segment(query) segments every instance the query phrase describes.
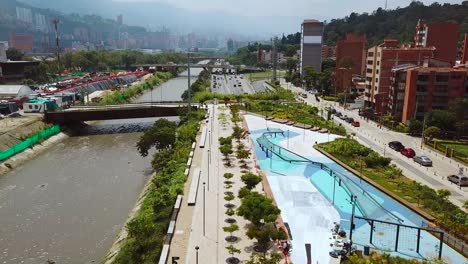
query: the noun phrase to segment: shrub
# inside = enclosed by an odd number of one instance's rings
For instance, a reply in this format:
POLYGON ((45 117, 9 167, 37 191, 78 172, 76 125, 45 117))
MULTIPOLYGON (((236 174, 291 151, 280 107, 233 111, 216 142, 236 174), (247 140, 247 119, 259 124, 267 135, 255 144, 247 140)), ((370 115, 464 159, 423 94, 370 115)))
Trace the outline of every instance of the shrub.
POLYGON ((252 190, 256 185, 262 181, 262 177, 258 175, 252 173, 248 173, 241 176, 241 180, 245 183, 247 189, 252 190))
POLYGON ((379 153, 373 152, 363 159, 367 167, 371 168, 388 166, 390 164, 391 160, 391 158, 383 157, 378 154, 379 153))

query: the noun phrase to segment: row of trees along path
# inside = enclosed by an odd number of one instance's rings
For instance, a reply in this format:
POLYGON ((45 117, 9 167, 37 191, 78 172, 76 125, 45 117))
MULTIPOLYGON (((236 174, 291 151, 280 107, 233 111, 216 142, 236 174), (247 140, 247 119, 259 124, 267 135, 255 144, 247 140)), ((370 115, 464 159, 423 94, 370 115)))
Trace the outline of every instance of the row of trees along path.
POLYGON ((281 260, 281 256, 273 241, 280 239, 286 239, 286 233, 276 231, 273 224, 281 211, 269 199, 265 197, 259 184, 262 180, 261 176, 254 174, 255 166, 254 158, 252 154, 253 148, 248 137, 248 132, 239 125, 243 120, 239 116, 239 109, 235 106, 231 106, 231 111, 220 106, 218 119, 220 124, 219 150, 222 155, 223 173, 217 177, 223 177, 222 192, 224 203, 221 209, 224 213, 222 230, 225 234, 223 243, 227 254, 225 263, 240 263, 241 260, 251 264, 258 263, 277 263, 281 260))

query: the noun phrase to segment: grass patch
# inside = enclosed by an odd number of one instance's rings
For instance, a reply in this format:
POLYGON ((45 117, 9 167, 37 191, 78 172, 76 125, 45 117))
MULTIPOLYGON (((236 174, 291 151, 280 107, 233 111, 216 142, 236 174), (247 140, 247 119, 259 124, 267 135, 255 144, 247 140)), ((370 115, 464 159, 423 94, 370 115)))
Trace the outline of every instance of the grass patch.
POLYGON ((248 76, 248 77, 252 82, 261 80, 270 79, 272 78, 272 74, 273 74, 271 70, 268 71, 262 72, 258 72, 245 74, 243 75, 248 76))
POLYGON ((346 131, 344 127, 335 124, 331 121, 326 120, 319 116, 319 110, 315 107, 295 102, 284 102, 271 100, 269 101, 247 100, 243 102, 245 110, 269 117, 283 119, 287 119, 297 123, 301 123, 328 129, 332 133, 340 135, 346 135, 346 131))

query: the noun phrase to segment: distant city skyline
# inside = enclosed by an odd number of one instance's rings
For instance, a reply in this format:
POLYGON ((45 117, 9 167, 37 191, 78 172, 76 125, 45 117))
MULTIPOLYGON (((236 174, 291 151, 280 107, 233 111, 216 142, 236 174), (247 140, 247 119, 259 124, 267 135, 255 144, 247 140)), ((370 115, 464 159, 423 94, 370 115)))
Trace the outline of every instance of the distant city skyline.
MULTIPOLYGON (((371 12, 379 8, 385 8, 385 0, 361 0, 357 1, 335 0, 294 0, 285 5, 284 0, 218 0, 214 1, 210 0, 119 0, 111 0, 118 2, 159 2, 164 3, 192 11, 200 12, 213 11, 243 16, 269 16, 273 15, 278 16, 300 17, 307 18, 317 18, 323 20, 327 20, 344 17, 353 12, 360 13, 367 12, 371 12)), ((414 0, 387 0, 387 9, 394 9, 398 7, 406 7, 414 0)), ((441 4, 447 3, 454 4, 461 4, 464 0, 446 0, 442 1, 426 0, 418 0, 426 5, 437 2, 441 4)))

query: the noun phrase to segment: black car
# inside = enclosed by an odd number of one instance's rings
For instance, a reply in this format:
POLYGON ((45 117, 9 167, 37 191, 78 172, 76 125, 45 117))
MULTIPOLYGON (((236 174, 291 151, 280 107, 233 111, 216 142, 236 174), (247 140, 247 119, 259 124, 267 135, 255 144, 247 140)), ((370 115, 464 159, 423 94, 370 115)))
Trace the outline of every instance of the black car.
POLYGON ((336 111, 335 116, 340 117, 342 116, 342 113, 341 112, 337 112, 336 111))
POLYGON ((344 120, 348 123, 353 123, 354 121, 355 120, 351 117, 349 117, 344 120))
POLYGON ((389 142, 389 144, 388 144, 390 148, 396 150, 396 151, 400 151, 400 150, 405 148, 405 147, 401 142, 397 141, 391 141, 393 142, 389 142))

